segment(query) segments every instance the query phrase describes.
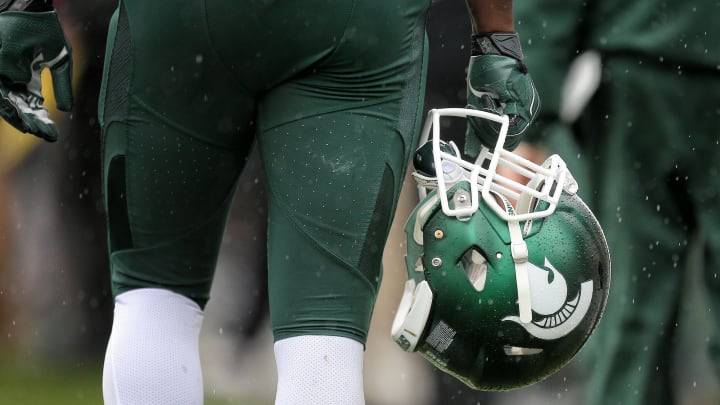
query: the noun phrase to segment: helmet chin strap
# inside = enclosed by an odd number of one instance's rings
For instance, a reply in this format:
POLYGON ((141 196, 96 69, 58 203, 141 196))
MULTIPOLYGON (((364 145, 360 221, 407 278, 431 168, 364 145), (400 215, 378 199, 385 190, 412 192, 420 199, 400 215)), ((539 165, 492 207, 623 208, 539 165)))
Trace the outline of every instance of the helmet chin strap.
POLYGON ((527 245, 523 238, 519 221, 508 221, 508 227, 511 239, 511 252, 515 266, 517 288, 518 292, 519 317, 521 322, 528 323, 532 322, 531 299, 529 279, 527 261, 528 263, 528 250, 527 245))
POLYGON ((528 268, 528 258, 529 254, 527 245, 523 237, 523 232, 520 225, 520 221, 517 217, 517 212, 508 198, 500 193, 492 192, 497 206, 507 214, 506 221, 508 227, 510 238, 510 247, 511 253, 514 263, 518 296, 519 318, 522 323, 530 323, 532 319, 531 297, 528 268))
POLYGON ((502 203, 501 205, 510 218, 507 221, 510 238, 510 247, 511 253, 514 263, 518 296, 519 318, 522 323, 530 323, 532 320, 531 297, 528 269, 528 249, 523 237, 523 232, 520 225, 520 221, 512 218, 516 216, 516 212, 513 206, 507 198, 501 194, 497 193, 493 193, 502 203))

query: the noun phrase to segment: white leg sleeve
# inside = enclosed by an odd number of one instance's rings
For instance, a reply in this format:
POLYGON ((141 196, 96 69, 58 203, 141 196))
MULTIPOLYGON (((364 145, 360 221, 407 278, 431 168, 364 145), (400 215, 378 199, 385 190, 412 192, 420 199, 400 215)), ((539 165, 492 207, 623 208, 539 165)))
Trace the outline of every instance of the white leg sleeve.
POLYGON ((203 401, 203 387, 199 351, 199 337, 203 316, 202 310, 195 302, 181 295, 163 289, 137 289, 116 296, 113 326, 106 353, 103 375, 103 394, 106 405, 143 405, 158 404, 201 405, 203 401))
POLYGON ((277 341, 274 346, 278 375, 278 384, 275 405, 364 405, 363 378, 363 344, 348 338, 332 336, 298 336, 277 341))

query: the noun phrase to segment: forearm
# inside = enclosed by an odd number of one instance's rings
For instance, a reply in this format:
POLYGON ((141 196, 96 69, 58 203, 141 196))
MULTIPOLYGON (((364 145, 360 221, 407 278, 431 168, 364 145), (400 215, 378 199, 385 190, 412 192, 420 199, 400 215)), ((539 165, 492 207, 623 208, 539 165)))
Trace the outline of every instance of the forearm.
POLYGON ((473 33, 490 32, 514 32, 513 4, 513 0, 466 0, 472 25, 473 33))

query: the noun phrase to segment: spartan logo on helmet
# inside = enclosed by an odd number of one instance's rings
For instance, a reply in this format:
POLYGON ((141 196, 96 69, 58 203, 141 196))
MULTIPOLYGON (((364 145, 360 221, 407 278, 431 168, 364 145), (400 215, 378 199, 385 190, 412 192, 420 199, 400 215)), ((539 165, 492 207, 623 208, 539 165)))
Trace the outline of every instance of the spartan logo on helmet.
POLYGON ((518 324, 534 337, 544 340, 552 340, 565 336, 578 326, 589 309, 592 300, 593 280, 582 282, 578 294, 570 300, 567 299, 567 282, 561 273, 545 257, 544 268, 528 263, 529 269, 531 304, 532 311, 541 316, 530 323, 523 323, 518 316, 507 316, 502 321, 511 321, 518 324))

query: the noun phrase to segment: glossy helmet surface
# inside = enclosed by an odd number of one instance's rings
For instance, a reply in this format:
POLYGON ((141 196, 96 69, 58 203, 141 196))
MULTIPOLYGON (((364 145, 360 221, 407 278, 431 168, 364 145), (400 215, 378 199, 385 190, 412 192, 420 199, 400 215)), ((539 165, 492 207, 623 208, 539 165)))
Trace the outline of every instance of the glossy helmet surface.
POLYGON ((415 158, 415 177, 419 185, 422 200, 406 223, 408 280, 391 331, 393 338, 404 350, 421 354, 437 367, 459 379, 474 389, 501 390, 520 388, 544 379, 568 363, 583 346, 599 321, 605 307, 610 281, 610 256, 602 229, 592 213, 576 193, 578 187, 561 158, 553 155, 540 166, 502 148, 508 124, 508 118, 480 111, 463 109, 441 109, 429 111, 421 142, 427 140, 432 132, 432 140, 419 148, 415 158), (466 117, 470 115, 499 122, 502 126, 495 150, 483 150, 475 163, 464 161, 457 147, 440 139, 440 118, 444 116, 466 117))

